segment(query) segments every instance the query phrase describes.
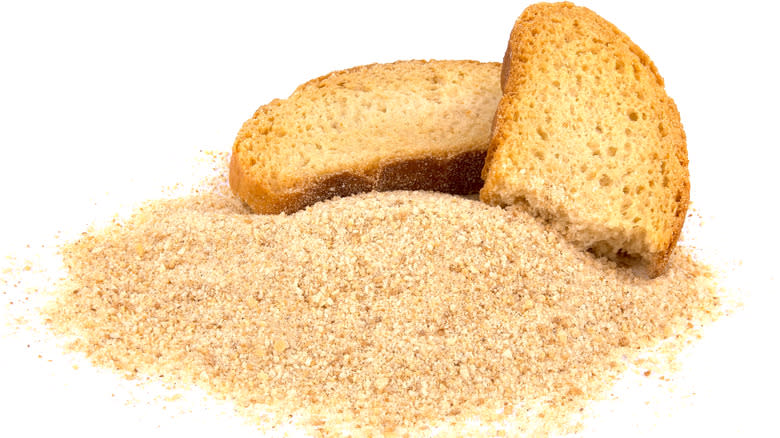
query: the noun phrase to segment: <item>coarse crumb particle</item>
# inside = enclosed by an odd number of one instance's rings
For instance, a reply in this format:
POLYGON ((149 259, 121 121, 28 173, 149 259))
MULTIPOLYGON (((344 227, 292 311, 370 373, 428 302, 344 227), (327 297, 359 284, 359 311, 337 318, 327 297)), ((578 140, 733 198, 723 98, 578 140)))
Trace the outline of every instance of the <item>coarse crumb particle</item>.
POLYGON ((532 427, 531 416, 544 430, 562 427, 586 399, 598 395, 621 369, 621 357, 683 332, 718 305, 710 274, 681 248, 673 254, 667 274, 651 281, 577 250, 529 216, 453 196, 422 192, 371 193, 320 203, 292 215, 253 215, 220 186, 190 197, 149 203, 129 220, 89 234, 62 249, 71 278, 47 313, 57 331, 77 336, 72 348, 86 353, 96 363, 132 374, 165 375, 202 385, 216 395, 232 398, 238 406, 263 408, 285 419, 290 413, 305 419, 301 424, 325 433, 422 432, 476 418, 495 435, 520 433, 532 427))

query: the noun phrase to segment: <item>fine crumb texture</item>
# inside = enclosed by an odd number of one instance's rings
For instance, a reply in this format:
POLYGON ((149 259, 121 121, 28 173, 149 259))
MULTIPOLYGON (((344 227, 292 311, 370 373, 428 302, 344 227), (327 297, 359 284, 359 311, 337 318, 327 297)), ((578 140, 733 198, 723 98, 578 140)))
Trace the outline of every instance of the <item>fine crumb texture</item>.
POLYGON ((110 367, 130 376, 155 376, 204 387, 216 396, 233 400, 241 411, 270 427, 292 419, 308 433, 320 435, 469 434, 509 435, 568 430, 587 400, 599 397, 636 354, 658 347, 662 340, 684 337, 716 310, 718 302, 710 273, 680 247, 672 254, 666 274, 651 280, 577 249, 524 211, 507 211, 472 200, 433 192, 373 192, 319 203, 292 215, 254 215, 222 185, 188 197, 150 202, 126 221, 87 234, 62 249, 70 277, 45 315, 57 333, 73 337, 71 347, 99 365, 110 367))
POLYGON ((388 64, 373 64, 334 72, 300 85, 288 99, 273 101, 257 110, 253 117, 244 124, 235 141, 230 167, 230 184, 236 194, 258 213, 291 213, 320 200, 374 190, 427 190, 461 194, 476 193, 482 185, 481 174, 490 136, 490 125, 500 98, 500 64, 471 61, 400 61, 388 64))
POLYGON ((689 182, 686 139, 675 102, 666 93, 663 81, 651 59, 619 29, 589 9, 567 3, 541 4, 529 6, 517 20, 511 34, 503 66, 502 82, 504 94, 499 105, 487 161, 483 174, 486 180, 480 199, 495 205, 519 205, 547 220, 572 241, 601 255, 633 265, 653 276, 661 273, 682 229, 689 200, 689 182))

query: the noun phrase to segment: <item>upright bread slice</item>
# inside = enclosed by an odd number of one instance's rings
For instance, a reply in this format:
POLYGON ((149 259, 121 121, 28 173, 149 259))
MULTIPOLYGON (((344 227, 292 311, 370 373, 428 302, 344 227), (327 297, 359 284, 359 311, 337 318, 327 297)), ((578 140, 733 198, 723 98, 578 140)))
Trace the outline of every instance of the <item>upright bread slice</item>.
POLYGON ((275 100, 259 109, 242 127, 233 146, 229 178, 231 189, 258 213, 290 213, 323 199, 374 190, 430 190, 464 194, 477 192, 483 183, 480 177, 489 141, 491 123, 500 95, 500 64, 469 61, 400 61, 390 64, 375 64, 334 72, 301 85, 287 100, 275 100))
POLYGON ((596 253, 646 269, 650 277, 660 274, 680 234, 689 202, 686 138, 675 103, 665 92, 663 80, 647 55, 616 27, 588 9, 567 3, 531 5, 517 20, 512 31, 502 70, 503 95, 498 108, 483 176, 485 183, 479 195, 484 202, 501 206, 520 205, 547 220, 571 240, 596 253))

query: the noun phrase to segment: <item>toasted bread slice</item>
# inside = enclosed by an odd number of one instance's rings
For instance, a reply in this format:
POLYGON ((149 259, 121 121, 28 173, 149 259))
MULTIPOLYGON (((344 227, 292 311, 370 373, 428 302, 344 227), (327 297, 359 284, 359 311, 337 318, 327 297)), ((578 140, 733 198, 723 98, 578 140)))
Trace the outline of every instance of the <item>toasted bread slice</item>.
POLYGON ((275 100, 259 109, 242 127, 233 146, 229 178, 231 189, 258 213, 290 213, 323 199, 374 190, 431 190, 461 194, 476 193, 482 185, 481 174, 490 136, 490 127, 500 96, 500 64, 469 61, 400 61, 390 64, 374 64, 331 73, 301 85, 287 100, 275 100))
POLYGON ((548 221, 572 241, 601 255, 642 268, 652 277, 661 273, 682 229, 689 201, 689 182, 686 138, 675 103, 665 92, 663 80, 650 58, 620 30, 590 10, 567 3, 531 5, 517 20, 512 31, 502 70, 503 95, 496 115, 490 147, 483 174, 485 184, 479 195, 484 202, 501 206, 520 205, 548 221))

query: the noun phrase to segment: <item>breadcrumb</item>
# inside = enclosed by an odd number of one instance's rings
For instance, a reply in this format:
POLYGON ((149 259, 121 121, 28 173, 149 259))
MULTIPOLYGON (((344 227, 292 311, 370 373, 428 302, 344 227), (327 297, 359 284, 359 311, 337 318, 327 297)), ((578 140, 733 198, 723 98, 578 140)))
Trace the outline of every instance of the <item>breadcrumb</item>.
POLYGON ((228 192, 223 183, 184 198, 149 202, 128 220, 85 235, 62 250, 70 278, 46 313, 57 333, 76 336, 70 348, 85 353, 94 363, 131 375, 161 376, 200 385, 218 396, 231 399, 246 412, 272 413, 271 425, 294 418, 312 433, 360 435, 418 433, 435 434, 446 429, 466 433, 463 425, 476 423, 484 434, 509 435, 562 429, 587 400, 598 397, 625 366, 625 357, 690 331, 705 316, 719 306, 710 272, 679 247, 672 255, 668 272, 652 281, 577 249, 523 211, 507 211, 466 198, 427 192, 370 193, 318 203, 293 215, 255 215, 228 192))

